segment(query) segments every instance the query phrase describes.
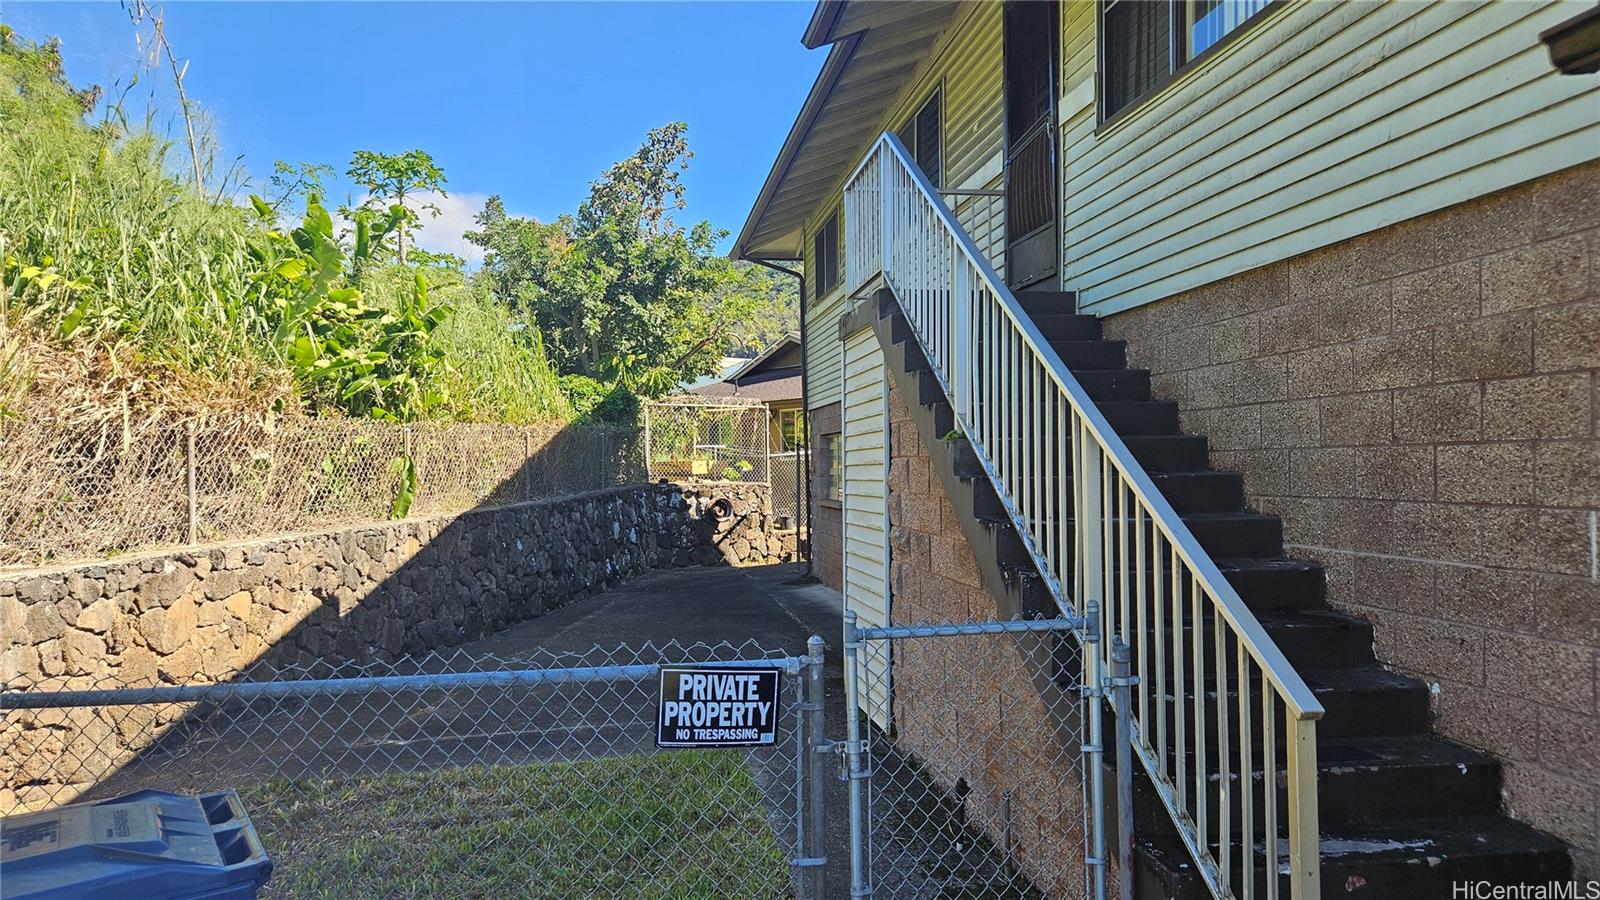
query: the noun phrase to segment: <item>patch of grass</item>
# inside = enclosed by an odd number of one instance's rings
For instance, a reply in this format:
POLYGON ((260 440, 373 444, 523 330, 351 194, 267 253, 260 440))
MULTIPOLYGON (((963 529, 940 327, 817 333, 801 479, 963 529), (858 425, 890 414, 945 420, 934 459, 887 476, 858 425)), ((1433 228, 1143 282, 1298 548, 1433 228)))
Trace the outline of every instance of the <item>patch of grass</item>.
POLYGON ((299 898, 388 897, 614 897, 643 898, 790 897, 788 865, 771 832, 761 795, 737 750, 635 755, 581 762, 459 768, 375 777, 270 782, 239 791, 276 865, 265 896, 299 898))

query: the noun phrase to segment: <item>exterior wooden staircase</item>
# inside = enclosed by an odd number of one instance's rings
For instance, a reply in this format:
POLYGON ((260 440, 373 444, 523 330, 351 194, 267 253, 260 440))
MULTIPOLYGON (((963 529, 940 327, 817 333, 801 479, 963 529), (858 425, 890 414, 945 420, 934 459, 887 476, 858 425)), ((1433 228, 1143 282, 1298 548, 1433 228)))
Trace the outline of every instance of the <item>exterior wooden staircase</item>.
MULTIPOLYGON (((1571 865, 1563 844, 1500 813, 1500 766, 1491 756, 1429 733, 1429 691, 1425 684, 1382 668, 1374 658, 1371 624, 1327 608, 1321 564, 1283 555, 1280 521, 1246 509, 1241 475, 1210 468, 1206 437, 1181 432, 1177 404, 1151 397, 1149 370, 1127 368, 1123 342, 1102 340, 1098 318, 1074 314, 1071 295, 1038 291, 1017 297, 1156 483, 1327 710, 1318 730, 1317 755, 1321 845, 1321 887, 1324 895, 1387 898, 1449 897, 1451 883, 1469 881, 1539 884, 1570 878, 1571 865)), ((873 307, 887 371, 904 399, 1003 615, 1052 615, 1056 606, 967 440, 944 440, 954 426, 952 410, 891 291, 883 290, 873 307)), ((1138 897, 1204 898, 1208 893, 1148 778, 1135 779, 1133 874, 1138 897)), ((1288 802, 1280 784, 1275 800, 1280 807, 1288 802)), ((1290 896, 1286 874, 1278 896, 1290 896)), ((1256 884, 1255 896, 1266 896, 1266 884, 1256 884)))
POLYGON ((1570 878, 1571 862, 1561 843, 1499 813, 1500 769, 1492 758, 1430 734, 1427 685, 1382 668, 1374 658, 1371 626, 1325 606, 1323 569, 1313 561, 1285 557, 1280 520, 1247 510, 1240 475, 1210 468, 1206 437, 1182 433, 1177 404, 1152 397, 1149 371, 1128 368, 1124 343, 1103 338, 1097 318, 1078 315, 1070 293, 1013 294, 998 277, 893 135, 884 134, 851 176, 845 194, 847 286, 866 301, 840 327, 845 334, 871 323, 885 354, 885 368, 907 405, 1002 615, 1069 613, 1092 623, 1078 649, 1086 684, 1108 686, 1111 668, 1129 659, 1133 691, 1112 705, 1139 768, 1120 865, 1142 897, 1448 897, 1461 881, 1539 884, 1570 878))

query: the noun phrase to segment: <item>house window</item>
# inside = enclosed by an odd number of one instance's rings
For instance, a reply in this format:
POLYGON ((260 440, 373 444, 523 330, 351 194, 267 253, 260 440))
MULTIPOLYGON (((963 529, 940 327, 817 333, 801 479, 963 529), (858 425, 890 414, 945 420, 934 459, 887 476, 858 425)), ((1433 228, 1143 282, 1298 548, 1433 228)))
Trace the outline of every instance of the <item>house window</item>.
POLYGON ((914 161, 935 188, 942 187, 942 140, 940 91, 936 88, 917 113, 907 120, 896 133, 914 161))
POLYGON ((778 416, 779 447, 782 452, 792 452, 801 448, 805 442, 805 421, 801 410, 797 408, 780 410, 778 416))
POLYGON ((1182 68, 1249 22, 1269 4, 1270 0, 1175 0, 1171 2, 1151 2, 1147 0, 1101 0, 1102 120, 1108 119, 1170 81, 1182 68))
POLYGON ((815 297, 821 298, 837 287, 840 281, 840 251, 839 214, 835 211, 816 232, 813 239, 813 272, 815 283, 815 297))
POLYGON ((1225 36, 1238 28, 1267 5, 1268 0, 1196 0, 1192 3, 1182 4, 1186 20, 1184 62, 1192 59, 1216 44, 1225 36))
POLYGON ((842 501, 843 467, 841 433, 835 433, 821 435, 817 470, 821 483, 817 492, 819 498, 837 503, 842 501))

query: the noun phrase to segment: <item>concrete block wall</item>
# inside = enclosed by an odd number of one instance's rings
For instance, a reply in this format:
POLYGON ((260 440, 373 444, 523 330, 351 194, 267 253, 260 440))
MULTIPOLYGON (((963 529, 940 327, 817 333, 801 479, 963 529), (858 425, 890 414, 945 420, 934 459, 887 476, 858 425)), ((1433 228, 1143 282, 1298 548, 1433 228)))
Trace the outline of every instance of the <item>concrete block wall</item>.
POLYGON ((1509 812, 1572 843, 1580 872, 1600 870, 1600 550, 1600 164, 1591 163, 1107 318, 1106 336, 1127 339, 1133 364, 1152 368, 1157 396, 1180 401, 1185 430, 1209 435, 1215 465, 1243 472, 1252 506, 1283 517, 1290 553, 1318 558, 1328 567, 1331 603, 1375 622, 1380 659, 1435 686, 1436 727, 1449 737, 1486 749, 1504 761, 1509 812))
MULTIPOLYGON (((1043 668, 1020 643, 1037 639, 991 636, 899 642, 893 649, 894 722, 901 746, 910 748, 933 779, 951 796, 965 791, 964 814, 998 846, 1009 832, 1020 870, 1053 896, 1074 896, 1082 890, 1084 842, 1079 744, 1071 730, 1056 727, 1064 708, 1048 709, 1033 678, 1043 668), (1010 820, 1004 817, 1008 791, 1010 820)), ((890 420, 891 621, 897 625, 993 619, 999 616, 996 602, 983 588, 980 571, 898 391, 891 388, 888 408, 890 420)))

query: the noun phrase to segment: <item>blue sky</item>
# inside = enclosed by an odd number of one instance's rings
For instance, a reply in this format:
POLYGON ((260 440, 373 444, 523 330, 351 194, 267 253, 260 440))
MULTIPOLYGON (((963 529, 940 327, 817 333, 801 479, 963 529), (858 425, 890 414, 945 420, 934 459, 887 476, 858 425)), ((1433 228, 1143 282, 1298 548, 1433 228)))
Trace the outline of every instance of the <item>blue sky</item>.
MULTIPOLYGON (((826 52, 803 49, 798 40, 813 4, 793 1, 755 3, 166 3, 167 34, 179 56, 189 61, 185 88, 213 117, 224 150, 263 181, 277 159, 332 163, 342 175, 353 149, 426 149, 445 170, 452 199, 422 241, 449 250, 485 196, 498 192, 512 212, 547 218, 575 208, 598 172, 636 147, 650 127, 685 120, 695 155, 687 179, 689 208, 680 221, 704 220, 736 232, 826 52)), ((0 0, 0 18, 26 38, 61 37, 69 78, 78 83, 125 84, 142 66, 131 23, 119 3, 47 3, 0 0)), ((153 88, 158 105, 175 111, 169 71, 145 73, 128 103, 142 112, 153 88)), ((342 202, 349 187, 341 183, 332 193, 342 202)))

